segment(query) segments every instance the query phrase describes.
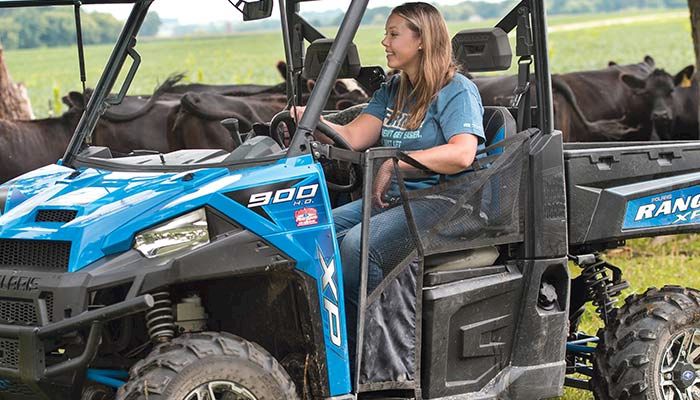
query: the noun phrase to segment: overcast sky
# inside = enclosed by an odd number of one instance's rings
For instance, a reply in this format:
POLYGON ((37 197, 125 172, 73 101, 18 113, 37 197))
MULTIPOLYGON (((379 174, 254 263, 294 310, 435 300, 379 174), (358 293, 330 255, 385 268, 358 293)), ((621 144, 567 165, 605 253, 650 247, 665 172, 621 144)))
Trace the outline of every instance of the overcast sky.
MULTIPOLYGON (((236 21, 241 21, 240 13, 226 0, 155 0, 150 9, 156 11, 163 18, 176 19, 182 24, 199 24, 230 19, 236 21)), ((347 9, 350 0, 325 0, 323 1, 309 1, 301 4, 301 11, 321 11, 337 9, 347 9)), ((102 5, 98 6, 84 6, 88 10, 97 10, 109 12, 121 19, 125 19, 128 15, 131 6, 125 5, 102 5)), ((369 0, 369 8, 398 5, 409 0, 369 0)), ((455 4, 465 0, 433 0, 432 2, 440 4, 455 4)), ((278 0, 274 0, 275 8, 273 16, 277 15, 277 9, 278 0)))

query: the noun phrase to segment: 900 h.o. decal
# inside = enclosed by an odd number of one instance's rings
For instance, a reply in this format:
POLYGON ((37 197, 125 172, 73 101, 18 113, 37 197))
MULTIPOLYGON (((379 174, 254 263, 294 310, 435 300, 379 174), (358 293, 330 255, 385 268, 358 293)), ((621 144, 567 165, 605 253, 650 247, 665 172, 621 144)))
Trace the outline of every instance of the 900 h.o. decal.
POLYGON ((298 207, 302 207, 312 204, 319 190, 319 184, 315 183, 296 187, 302 180, 297 178, 297 180, 281 182, 272 184, 254 187, 227 193, 225 195, 240 204, 271 221, 273 220, 263 207, 273 205, 286 204, 298 207))
POLYGON ((294 187, 272 191, 260 192, 251 195, 247 207, 252 208, 272 204, 284 203, 293 201, 295 205, 302 205, 309 204, 315 196, 318 190, 318 184, 314 184, 310 185, 302 186, 298 188, 294 187))

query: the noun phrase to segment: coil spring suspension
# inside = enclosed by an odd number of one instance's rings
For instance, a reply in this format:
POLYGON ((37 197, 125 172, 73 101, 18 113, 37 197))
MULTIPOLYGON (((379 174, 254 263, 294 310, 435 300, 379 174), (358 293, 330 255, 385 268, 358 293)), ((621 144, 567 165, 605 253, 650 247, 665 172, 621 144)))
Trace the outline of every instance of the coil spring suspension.
POLYGON ((583 269, 581 273, 586 285, 586 290, 588 298, 596 308, 596 311, 606 325, 614 318, 616 312, 615 299, 625 289, 629 287, 629 283, 622 279, 622 271, 617 267, 601 259, 598 254, 593 255, 574 257, 574 261, 583 269))
POLYGON ((173 310, 169 292, 164 291, 152 294, 155 301, 152 309, 146 313, 146 324, 149 336, 153 342, 166 342, 171 340, 175 335, 175 328, 173 310))

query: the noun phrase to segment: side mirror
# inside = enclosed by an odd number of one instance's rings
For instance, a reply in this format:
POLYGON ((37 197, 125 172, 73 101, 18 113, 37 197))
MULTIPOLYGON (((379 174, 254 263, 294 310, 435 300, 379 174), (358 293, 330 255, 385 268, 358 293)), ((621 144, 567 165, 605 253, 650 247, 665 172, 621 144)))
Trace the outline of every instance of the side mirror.
POLYGON ((244 21, 258 20, 267 18, 271 16, 273 7, 273 0, 257 0, 259 1, 248 2, 244 2, 242 12, 244 21))

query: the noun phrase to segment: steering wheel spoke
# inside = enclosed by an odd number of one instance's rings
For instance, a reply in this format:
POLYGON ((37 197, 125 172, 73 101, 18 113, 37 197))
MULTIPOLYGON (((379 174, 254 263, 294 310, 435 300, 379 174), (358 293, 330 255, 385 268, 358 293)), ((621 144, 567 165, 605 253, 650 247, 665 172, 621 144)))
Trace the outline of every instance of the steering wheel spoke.
MULTIPOLYGON (((292 116, 290 110, 284 110, 274 116, 270 123, 270 134, 281 146, 286 147, 284 139, 278 132, 281 124, 285 124, 291 137, 296 130, 297 126, 296 121, 292 116)), ((348 184, 339 184, 326 179, 329 189, 336 192, 350 192, 356 189, 360 180, 361 173, 356 165, 352 165, 348 174, 348 184)), ((333 141, 333 146, 343 149, 353 151, 352 147, 343 136, 338 133, 330 126, 322 121, 318 121, 317 130, 333 141)), ((334 168, 339 168, 335 164, 334 168)))

